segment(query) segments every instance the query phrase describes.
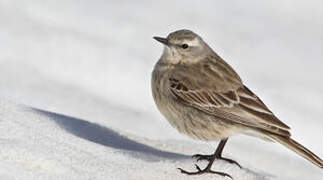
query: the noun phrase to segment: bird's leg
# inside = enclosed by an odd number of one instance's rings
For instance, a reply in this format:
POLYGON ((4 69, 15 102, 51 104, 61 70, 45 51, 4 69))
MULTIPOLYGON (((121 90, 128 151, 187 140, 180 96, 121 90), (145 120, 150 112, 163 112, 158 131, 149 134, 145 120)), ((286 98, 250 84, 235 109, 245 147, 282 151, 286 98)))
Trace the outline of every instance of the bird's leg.
POLYGON ((216 160, 217 159, 218 159, 226 161, 230 163, 231 163, 235 164, 241 168, 242 168, 240 164, 235 161, 234 160, 222 157, 222 153, 225 145, 228 139, 228 138, 222 140, 221 141, 218 146, 214 154, 210 155, 208 155, 196 154, 191 157, 196 158, 197 158, 197 162, 198 161, 204 160, 209 161, 211 160, 214 155, 216 160))
POLYGON ((228 138, 222 140, 221 141, 218 146, 216 150, 214 156, 215 154, 216 159, 218 159, 226 161, 230 163, 236 164, 238 167, 242 168, 242 166, 238 163, 235 161, 234 160, 222 157, 222 153, 225 145, 228 139, 228 138))
POLYGON ((230 159, 222 158, 222 152, 225 145, 228 139, 228 138, 221 140, 214 154, 212 155, 203 155, 199 154, 192 156, 198 158, 198 160, 205 160, 209 161, 209 162, 206 168, 202 169, 196 164, 195 165, 195 166, 197 170, 196 172, 189 172, 180 168, 178 168, 181 172, 182 173, 189 175, 197 175, 206 173, 217 174, 223 176, 227 176, 233 179, 229 174, 222 172, 215 171, 211 170, 212 164, 213 164, 215 159, 222 159, 228 161, 228 162, 237 164, 240 168, 241 167, 238 163, 230 159))

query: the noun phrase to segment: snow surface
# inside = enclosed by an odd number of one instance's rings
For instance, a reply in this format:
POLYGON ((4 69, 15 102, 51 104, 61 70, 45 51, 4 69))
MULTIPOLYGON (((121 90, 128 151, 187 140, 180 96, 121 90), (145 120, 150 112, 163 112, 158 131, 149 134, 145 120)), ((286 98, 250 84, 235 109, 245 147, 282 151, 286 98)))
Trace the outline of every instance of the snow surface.
MULTIPOLYGON (((287 124, 291 126, 293 137, 321 157, 323 157, 322 129, 323 91, 322 77, 323 17, 322 4, 318 1, 213 1, 176 1, 166 0, 157 2, 147 1, 66 0, 62 1, 34 0, 24 1, 0 0, 0 179, 141 179, 229 179, 213 175, 207 175, 190 177, 179 173, 177 167, 193 170, 195 161, 189 157, 196 153, 213 153, 217 142, 207 143, 194 141, 179 133, 169 125, 156 109, 151 96, 150 87, 150 73, 162 50, 162 46, 152 39, 153 35, 165 36, 172 31, 183 28, 191 29, 198 33, 230 64, 234 67, 249 87, 260 96, 269 107, 287 124)), ((266 179, 301 180, 305 179, 318 180, 323 179, 323 171, 280 145, 244 136, 237 136, 230 139, 224 151, 225 156, 237 160, 245 169, 240 169, 234 165, 221 161, 215 162, 213 169, 230 173, 235 180, 266 179)), ((198 162, 202 167, 206 163, 198 162)))

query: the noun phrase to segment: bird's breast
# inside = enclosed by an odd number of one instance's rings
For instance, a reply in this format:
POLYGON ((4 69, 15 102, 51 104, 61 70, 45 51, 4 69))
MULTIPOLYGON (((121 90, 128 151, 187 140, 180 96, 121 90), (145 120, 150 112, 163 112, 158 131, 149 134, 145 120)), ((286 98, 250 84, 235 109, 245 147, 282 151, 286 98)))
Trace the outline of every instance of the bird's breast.
POLYGON ((168 72, 159 68, 155 69, 152 74, 152 78, 151 82, 153 98, 159 110, 163 116, 167 119, 170 124, 180 132, 189 136, 194 139, 209 141, 214 140, 218 140, 230 136, 233 132, 232 126, 228 124, 224 121, 220 119, 215 116, 208 114, 192 106, 184 104, 175 97, 170 90, 169 77, 168 72))

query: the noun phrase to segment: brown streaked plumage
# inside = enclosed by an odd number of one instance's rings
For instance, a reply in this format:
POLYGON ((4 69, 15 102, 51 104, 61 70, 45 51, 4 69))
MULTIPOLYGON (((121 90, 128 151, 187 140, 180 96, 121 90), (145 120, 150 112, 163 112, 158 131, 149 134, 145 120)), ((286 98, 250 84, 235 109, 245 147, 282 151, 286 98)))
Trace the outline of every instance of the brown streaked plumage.
MULTIPOLYGON (((155 37, 156 40, 165 44, 164 53, 156 65, 152 74, 152 91, 157 107, 170 123, 182 133, 186 134, 193 138, 207 141, 216 140, 222 140, 214 156, 207 156, 199 155, 200 159, 209 158, 209 165, 203 171, 197 166, 198 172, 188 172, 181 169, 183 173, 190 174, 215 173, 230 176, 224 173, 211 171, 211 166, 215 158, 225 159, 220 155, 228 137, 238 133, 251 135, 278 142, 299 154, 321 168, 323 167, 323 163, 320 158, 298 143, 290 138, 290 128, 276 117, 260 99, 250 90, 244 85, 238 74, 201 39, 198 35, 191 31, 187 30, 181 30, 172 33, 166 38, 155 37)), ((229 161, 233 160, 224 159, 229 161)))

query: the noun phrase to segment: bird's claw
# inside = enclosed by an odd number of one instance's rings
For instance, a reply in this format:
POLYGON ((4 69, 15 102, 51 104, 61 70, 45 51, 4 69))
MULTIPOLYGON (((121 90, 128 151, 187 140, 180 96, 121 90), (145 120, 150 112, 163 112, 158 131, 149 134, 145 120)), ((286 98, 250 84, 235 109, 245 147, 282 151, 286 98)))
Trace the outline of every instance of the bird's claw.
POLYGON ((217 157, 217 159, 223 160, 228 162, 232 164, 236 164, 241 170, 242 168, 242 166, 237 162, 231 159, 221 157, 217 157))
MULTIPOLYGON (((196 154, 192 156, 192 158, 196 158, 198 160, 196 160, 197 162, 205 160, 210 162, 213 156, 214 155, 206 155, 200 154, 196 154)), ((231 159, 220 157, 222 156, 216 156, 216 159, 218 159, 226 161, 232 164, 236 164, 239 168, 242 168, 242 166, 237 162, 231 159)))
POLYGON ((195 166, 196 168, 199 172, 202 171, 198 165, 196 163, 195 166))
POLYGON ((196 158, 198 163, 199 160, 200 161, 207 160, 205 161, 210 161, 213 155, 208 155, 196 154, 192 156, 192 158, 196 158))
POLYGON ((213 171, 208 167, 206 167, 206 168, 202 170, 196 163, 195 166, 197 170, 196 172, 189 172, 181 168, 177 168, 181 171, 181 173, 189 175, 198 175, 206 173, 208 173, 220 175, 224 177, 226 177, 226 176, 232 179, 233 179, 232 176, 231 176, 228 174, 223 172, 213 171))

